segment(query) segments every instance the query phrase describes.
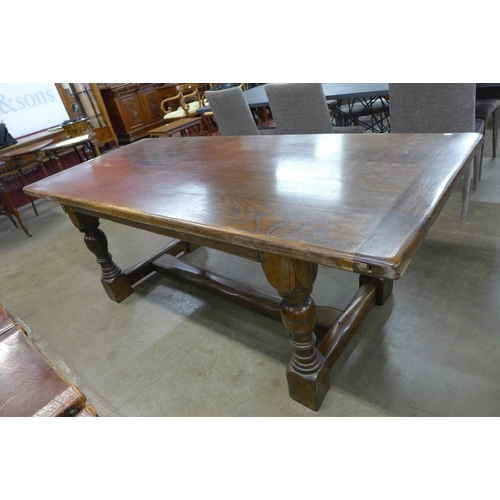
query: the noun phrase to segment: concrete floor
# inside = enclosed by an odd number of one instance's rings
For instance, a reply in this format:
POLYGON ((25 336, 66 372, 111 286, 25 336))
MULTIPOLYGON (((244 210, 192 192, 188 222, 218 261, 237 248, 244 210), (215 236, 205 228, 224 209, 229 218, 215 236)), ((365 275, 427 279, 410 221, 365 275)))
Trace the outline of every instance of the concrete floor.
MULTIPOLYGON (((331 371, 331 388, 319 412, 314 412, 289 399, 284 370, 292 352, 283 326, 200 290, 156 277, 120 305, 109 300, 100 284, 100 271, 93 255, 85 247, 82 237, 57 204, 43 200, 37 201, 40 216, 36 217, 30 206, 21 207, 21 217, 33 236, 29 238, 5 217, 0 218, 0 253, 2 259, 0 301, 14 321, 21 323, 34 343, 71 381, 80 387, 101 416, 312 416, 500 416, 500 334, 500 159, 492 159, 488 135, 483 168, 483 178, 477 191, 471 191, 468 222, 460 222, 461 185, 452 195, 402 280, 395 282, 393 295, 384 306, 374 308, 331 371)), ((115 262, 123 269, 152 254, 167 242, 164 237, 102 221, 115 262)), ((186 260, 225 275, 243 279, 269 290, 258 264, 201 248, 186 260)), ((321 267, 313 295, 317 303, 343 308, 357 289, 357 275, 321 267)))

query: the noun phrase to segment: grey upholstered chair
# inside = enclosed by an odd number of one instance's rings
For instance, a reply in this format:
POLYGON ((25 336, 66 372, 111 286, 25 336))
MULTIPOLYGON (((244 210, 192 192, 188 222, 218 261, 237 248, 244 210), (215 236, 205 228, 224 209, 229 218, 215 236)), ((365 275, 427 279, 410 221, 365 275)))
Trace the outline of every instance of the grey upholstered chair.
POLYGON ((321 83, 280 83, 278 84, 267 84, 265 88, 276 129, 276 134, 315 134, 338 133, 354 133, 366 131, 361 127, 333 127, 327 103, 321 83))
MULTIPOLYGON (((475 83, 447 83, 443 84, 411 83, 389 83, 390 121, 391 133, 445 133, 476 132, 475 110, 476 106, 475 83)), ((466 220, 467 216, 472 163, 465 172, 462 196, 462 221, 466 220)), ((481 161, 480 152, 474 160, 474 178, 477 179, 481 161)))
POLYGON ((492 120, 493 148, 492 157, 496 159, 498 137, 500 122, 500 99, 476 99, 476 118, 485 121, 485 130, 491 115, 492 120))
POLYGON ((251 135, 259 135, 259 131, 256 124, 247 102, 240 87, 235 87, 224 90, 212 91, 207 91, 205 94, 213 114, 221 135, 226 136, 251 135))
POLYGON ((484 148, 486 129, 486 124, 484 120, 476 118, 475 121, 475 131, 483 135, 481 149, 479 154, 474 158, 473 179, 473 190, 477 189, 478 181, 481 180, 482 168, 484 148))

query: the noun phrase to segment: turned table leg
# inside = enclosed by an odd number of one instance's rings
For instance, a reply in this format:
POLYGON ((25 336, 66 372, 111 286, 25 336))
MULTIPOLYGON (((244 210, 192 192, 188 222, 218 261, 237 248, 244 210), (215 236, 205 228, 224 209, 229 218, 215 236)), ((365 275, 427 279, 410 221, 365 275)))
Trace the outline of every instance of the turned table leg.
POLYGON ((95 255, 102 271, 101 282, 106 292, 111 299, 119 303, 132 294, 133 290, 131 285, 127 277, 119 267, 113 262, 112 257, 108 250, 108 243, 105 233, 99 229, 99 218, 75 212, 69 207, 63 207, 68 214, 72 222, 84 235, 84 240, 88 249, 95 255))
POLYGON ((311 409, 318 410, 330 386, 328 363, 315 347, 316 337, 313 331, 316 320, 315 304, 311 297, 312 286, 317 274, 318 265, 294 259, 261 252, 261 264, 268 281, 278 292, 282 298, 281 311, 282 322, 289 333, 294 352, 287 368, 287 378, 290 397, 311 409))

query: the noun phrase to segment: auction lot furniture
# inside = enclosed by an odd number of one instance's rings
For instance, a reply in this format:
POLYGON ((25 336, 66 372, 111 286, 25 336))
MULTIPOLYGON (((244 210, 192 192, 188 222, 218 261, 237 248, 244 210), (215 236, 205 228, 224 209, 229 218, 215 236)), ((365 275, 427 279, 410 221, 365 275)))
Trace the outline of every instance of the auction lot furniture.
MULTIPOLYGON (((70 119, 72 121, 84 118, 89 131, 95 135, 95 139, 97 146, 101 148, 106 145, 109 149, 112 142, 118 148, 118 139, 115 133, 100 91, 97 83, 55 83, 56 87, 70 119)), ((69 137, 74 137, 86 133, 87 129, 77 133, 68 133, 69 137)))
POLYGON ((77 155, 81 158, 79 152, 81 148, 84 157, 83 161, 94 158, 100 155, 100 152, 98 148, 94 143, 95 133, 88 133, 75 137, 71 137, 65 140, 46 146, 42 150, 46 155, 57 167, 59 171, 63 171, 60 155, 69 148, 73 149, 77 155))
POLYGON ((111 124, 120 144, 126 144, 148 136, 149 131, 165 123, 160 105, 161 103, 156 91, 157 84, 153 83, 100 83, 99 87, 111 124))
MULTIPOLYGON (((4 173, 10 175, 19 174, 23 187, 27 185, 25 174, 26 167, 23 166, 22 159, 25 156, 33 156, 36 158, 37 166, 41 168, 46 177, 49 175, 44 163, 43 157, 41 153, 42 149, 52 143, 52 139, 47 139, 33 144, 29 144, 20 148, 18 148, 14 151, 6 153, 3 156, 6 160, 13 159, 15 167, 5 171, 4 173)), ((30 198, 31 205, 36 215, 38 214, 34 201, 30 198)))
POLYGON ((95 409, 91 407, 85 407, 86 399, 83 393, 75 386, 69 383, 30 341, 24 331, 11 320, 4 308, 0 306, 0 417, 23 417, 96 416, 95 409))
POLYGON ((383 304, 391 294, 393 281, 401 278, 446 201, 480 146, 481 135, 474 133, 457 134, 342 134, 172 138, 168 140, 145 139, 28 186, 25 190, 28 194, 61 203, 102 269, 101 281, 109 297, 120 303, 133 293, 133 285, 155 272, 196 285, 282 321, 289 333, 294 352, 286 370, 290 396, 308 408, 318 410, 329 388, 329 370, 374 304, 383 304), (99 217, 174 238, 167 246, 149 259, 123 272, 112 259, 105 234, 99 228, 99 217), (199 244, 259 262, 265 275, 280 297, 271 295, 185 263, 180 258, 183 253, 195 250, 199 244), (360 288, 345 310, 316 306, 311 295, 319 264, 360 274, 360 288))
POLYGON ((175 133, 179 132, 183 137, 194 134, 195 135, 201 135, 201 123, 202 117, 196 118, 183 118, 156 128, 149 131, 149 137, 171 137, 175 133))

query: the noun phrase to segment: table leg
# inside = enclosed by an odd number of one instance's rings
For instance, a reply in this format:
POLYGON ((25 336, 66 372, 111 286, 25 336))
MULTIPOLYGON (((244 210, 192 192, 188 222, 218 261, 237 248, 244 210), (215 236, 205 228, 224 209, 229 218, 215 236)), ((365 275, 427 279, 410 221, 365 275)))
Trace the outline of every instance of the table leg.
MULTIPOLYGON (((23 186, 27 186, 29 184, 22 169, 20 167, 18 171, 21 179, 21 184, 22 182, 23 186)), ((38 216, 38 212, 33 199, 32 197, 28 195, 29 200, 36 215, 38 216)))
POLYGON ((57 167, 60 172, 64 171, 63 170, 62 165, 60 158, 57 153, 57 151, 46 151, 46 154, 51 162, 57 167))
MULTIPOLYGON (((20 176, 21 182, 23 186, 24 187, 28 185, 23 169, 21 167, 21 162, 19 156, 15 156, 15 164, 18 172, 20 176)), ((38 216, 38 213, 32 197, 28 195, 29 200, 36 215, 38 216)))
POLYGON ((45 176, 46 177, 50 176, 49 175, 42 157, 39 151, 38 151, 34 153, 35 156, 38 164, 42 170, 45 176))
POLYGON ((318 410, 330 387, 329 368, 326 360, 316 348, 316 337, 313 331, 316 320, 315 304, 310 296, 317 273, 318 265, 278 255, 261 252, 261 265, 270 284, 275 287, 282 299, 281 308, 281 316, 283 324, 290 334, 290 339, 294 352, 287 368, 287 378, 290 397, 311 409, 318 410))
POLYGON ((63 207, 73 223, 84 235, 84 240, 88 249, 95 255, 102 271, 101 282, 106 292, 111 299, 119 303, 132 294, 133 290, 131 285, 127 277, 119 267, 113 262, 112 257, 108 250, 108 243, 105 233, 99 229, 99 218, 75 212, 71 207, 63 207))
POLYGON ((97 154, 97 146, 93 146, 95 145, 89 140, 82 145, 82 150, 85 160, 87 161, 96 157, 100 155, 97 154))
MULTIPOLYGON (((24 225, 19 214, 6 190, 3 187, 0 183, 0 197, 3 201, 5 211, 5 215, 9 217, 13 223, 15 227, 21 227, 28 236, 32 236, 24 225), (17 224, 15 220, 12 215, 18 220, 19 226, 17 224)), ((0 207, 0 213, 3 213, 1 209, 0 207)))

